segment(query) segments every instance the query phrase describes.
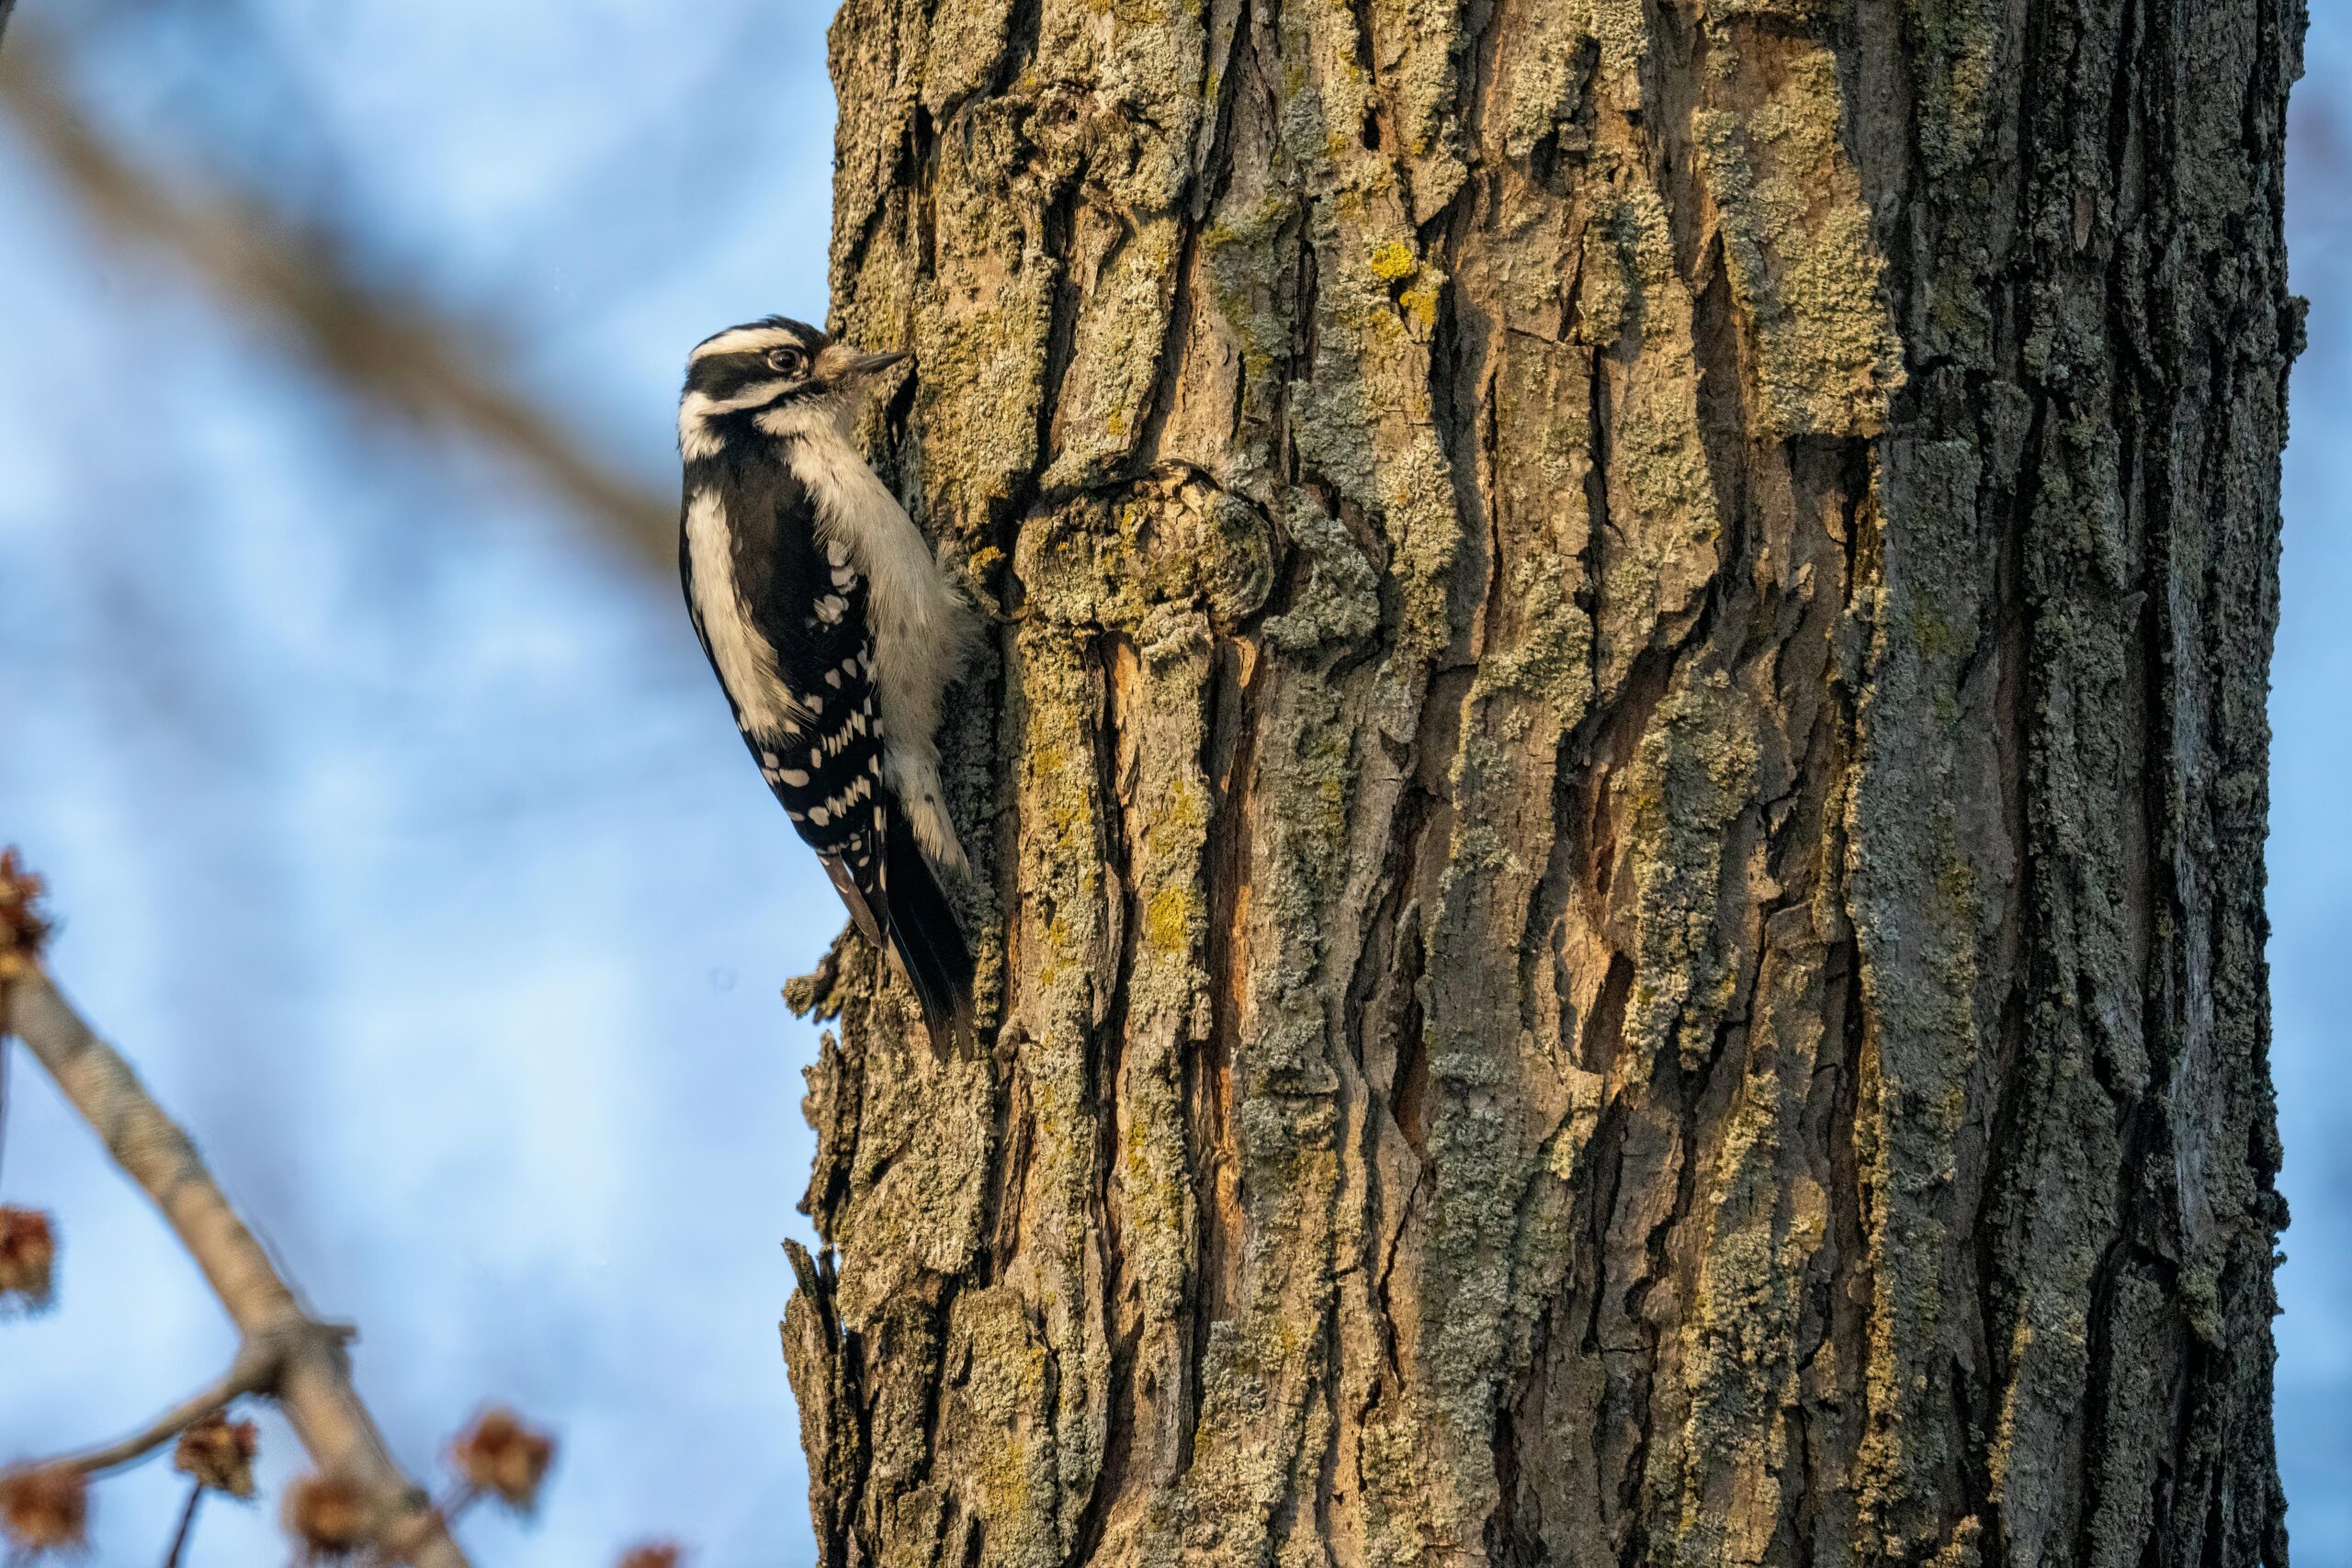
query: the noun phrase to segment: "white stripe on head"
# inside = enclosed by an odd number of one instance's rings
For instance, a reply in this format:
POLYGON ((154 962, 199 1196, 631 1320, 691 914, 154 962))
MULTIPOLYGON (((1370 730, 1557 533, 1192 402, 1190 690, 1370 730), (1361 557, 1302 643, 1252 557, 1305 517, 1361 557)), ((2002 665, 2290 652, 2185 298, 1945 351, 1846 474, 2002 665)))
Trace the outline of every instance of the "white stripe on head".
POLYGON ((739 327, 723 332, 695 346, 689 355, 689 366, 709 355, 719 354, 755 352, 784 346, 808 347, 800 334, 790 329, 775 327, 739 327))

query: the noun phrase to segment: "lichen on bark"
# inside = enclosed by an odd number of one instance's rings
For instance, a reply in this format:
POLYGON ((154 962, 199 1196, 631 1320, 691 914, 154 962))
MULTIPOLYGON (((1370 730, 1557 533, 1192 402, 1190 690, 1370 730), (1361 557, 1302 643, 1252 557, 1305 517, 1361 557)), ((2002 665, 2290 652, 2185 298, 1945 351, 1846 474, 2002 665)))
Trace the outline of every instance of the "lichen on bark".
POLYGON ((1837 0, 845 0, 836 19, 835 326, 915 353, 914 378, 871 430, 877 462, 1001 626, 944 737, 976 877, 956 890, 983 962, 975 1030, 935 1055, 896 980, 854 935, 792 996, 831 1025, 809 1082, 820 1149, 786 1335, 825 1568, 1202 1564, 2284 1562, 2267 1413, 2277 1173, 2261 953, 2264 675, 2276 598, 2278 457, 2297 322, 2279 250, 2279 138, 2301 25, 2294 0, 1854 6, 1837 0))

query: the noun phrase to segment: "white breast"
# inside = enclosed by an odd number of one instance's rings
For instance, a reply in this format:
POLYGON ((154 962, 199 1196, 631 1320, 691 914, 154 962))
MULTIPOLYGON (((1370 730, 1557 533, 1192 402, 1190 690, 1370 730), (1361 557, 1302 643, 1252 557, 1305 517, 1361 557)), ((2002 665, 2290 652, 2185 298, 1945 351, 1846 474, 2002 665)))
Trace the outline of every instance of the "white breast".
POLYGON ((739 709, 745 728, 768 734, 794 732, 804 711, 781 677, 775 650, 752 622, 734 574, 729 525, 718 492, 699 488, 691 496, 686 509, 685 532, 695 611, 721 681, 739 709))

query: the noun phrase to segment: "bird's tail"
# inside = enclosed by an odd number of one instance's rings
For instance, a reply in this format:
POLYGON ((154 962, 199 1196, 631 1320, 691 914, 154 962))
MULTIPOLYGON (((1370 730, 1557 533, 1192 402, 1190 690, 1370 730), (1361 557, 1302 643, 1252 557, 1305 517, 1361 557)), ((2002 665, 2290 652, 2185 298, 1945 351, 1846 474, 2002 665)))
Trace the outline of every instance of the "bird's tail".
POLYGON ((893 812, 887 829, 885 860, 888 938, 901 969, 917 996, 927 1025, 937 1041, 951 1029, 969 1002, 975 964, 953 908, 904 814, 893 812))

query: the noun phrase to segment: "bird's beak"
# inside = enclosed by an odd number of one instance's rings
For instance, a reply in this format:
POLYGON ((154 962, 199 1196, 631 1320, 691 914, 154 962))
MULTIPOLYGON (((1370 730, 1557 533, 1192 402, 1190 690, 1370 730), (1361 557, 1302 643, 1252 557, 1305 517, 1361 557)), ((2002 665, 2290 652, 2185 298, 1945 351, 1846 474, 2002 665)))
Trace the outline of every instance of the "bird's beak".
POLYGON ((910 357, 909 351, 890 351, 887 352, 861 355, 853 359, 845 368, 845 378, 852 380, 864 380, 910 357))

